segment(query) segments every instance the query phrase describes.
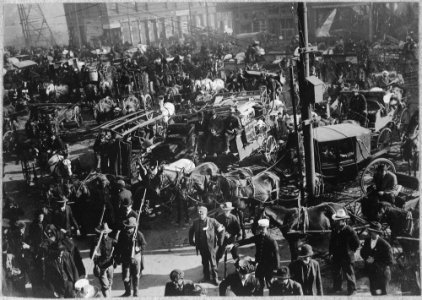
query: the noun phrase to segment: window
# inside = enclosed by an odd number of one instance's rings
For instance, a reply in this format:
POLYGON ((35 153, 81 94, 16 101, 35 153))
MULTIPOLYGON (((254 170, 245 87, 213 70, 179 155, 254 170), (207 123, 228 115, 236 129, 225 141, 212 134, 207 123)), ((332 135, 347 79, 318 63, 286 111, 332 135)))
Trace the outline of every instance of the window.
POLYGON ((242 24, 240 27, 241 34, 242 33, 247 33, 251 32, 252 28, 251 28, 252 26, 251 25, 253 24, 249 23, 245 23, 247 24, 242 24))
POLYGON ((136 12, 138 12, 139 8, 138 9, 138 4, 139 3, 135 2, 134 7, 136 12))
POLYGON ((115 9, 116 13, 119 13, 119 4, 117 3, 115 3, 115 9))
POLYGON ((254 21, 252 25, 253 25, 252 32, 257 32, 266 31, 267 29, 267 25, 266 20, 258 20, 254 21))

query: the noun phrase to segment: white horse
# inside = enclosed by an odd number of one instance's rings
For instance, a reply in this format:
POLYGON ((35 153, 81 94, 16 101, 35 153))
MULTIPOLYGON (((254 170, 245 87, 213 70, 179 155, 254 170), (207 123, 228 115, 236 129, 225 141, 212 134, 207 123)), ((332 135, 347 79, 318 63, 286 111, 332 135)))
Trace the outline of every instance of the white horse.
POLYGON ((58 99, 69 94, 69 86, 67 85, 54 85, 53 83, 49 83, 45 89, 47 97, 51 96, 55 96, 58 99))
POLYGON ((164 100, 160 100, 159 103, 161 113, 163 116, 163 121, 166 123, 168 123, 170 118, 175 114, 175 105, 170 102, 168 102, 164 103, 164 100))
POLYGON ((70 159, 66 158, 65 159, 63 155, 55 154, 48 160, 48 164, 50 169, 51 174, 60 178, 68 178, 72 176, 73 175, 72 170, 72 164, 70 159))
POLYGON ((222 90, 225 89, 225 83, 222 79, 218 78, 215 78, 211 83, 211 88, 212 92, 218 93, 222 90))
POLYGON ((206 78, 202 80, 195 80, 194 83, 194 91, 204 90, 205 91, 211 91, 212 89, 212 80, 208 78, 206 78))

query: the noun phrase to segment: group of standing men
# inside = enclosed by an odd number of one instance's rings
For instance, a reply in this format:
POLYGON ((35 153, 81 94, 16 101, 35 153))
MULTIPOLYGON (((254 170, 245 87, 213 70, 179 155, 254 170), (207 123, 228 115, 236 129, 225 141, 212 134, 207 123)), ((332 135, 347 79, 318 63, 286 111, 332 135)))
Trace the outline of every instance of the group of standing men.
MULTIPOLYGON (((215 218, 208 217, 206 207, 198 207, 199 219, 194 222, 189 232, 189 241, 201 254, 204 277, 203 282, 210 282, 215 285, 219 285, 220 296, 230 295, 243 296, 263 295, 264 286, 268 286, 270 295, 323 295, 323 283, 319 264, 317 260, 313 259, 313 248, 307 244, 302 244, 298 250, 299 255, 297 260, 293 261, 288 267, 280 265, 279 249, 277 242, 268 231, 269 219, 262 219, 258 221, 258 228, 254 236, 240 240, 240 226, 236 217, 230 213, 232 209, 231 202, 226 202, 222 207, 225 212, 215 218), (235 262, 236 272, 227 276, 221 283, 218 279, 218 263, 225 251, 230 251, 235 262), (254 262, 251 258, 239 258, 238 247, 254 243, 256 251, 254 262), (231 292, 226 291, 230 287, 231 292)), ((337 294, 342 292, 342 283, 344 277, 347 283, 347 295, 354 295, 356 291, 356 280, 354 268, 356 257, 356 252, 360 246, 360 241, 357 234, 351 226, 347 225, 348 216, 344 209, 339 209, 332 217, 335 225, 331 235, 329 250, 333 282, 331 293, 337 294)), ((381 236, 381 225, 374 221, 368 229, 368 236, 361 249, 360 254, 364 261, 370 284, 370 291, 372 295, 386 295, 391 275, 390 267, 393 263, 392 248, 381 236)))

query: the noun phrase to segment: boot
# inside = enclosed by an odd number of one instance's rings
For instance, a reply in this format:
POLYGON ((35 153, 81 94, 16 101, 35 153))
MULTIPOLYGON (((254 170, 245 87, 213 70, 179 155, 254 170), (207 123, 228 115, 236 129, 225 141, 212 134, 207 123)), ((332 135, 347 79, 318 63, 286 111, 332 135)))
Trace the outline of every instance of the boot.
POLYGON ((102 291, 103 297, 106 298, 110 298, 111 294, 109 289, 105 289, 103 290, 102 291))
POLYGON ((133 297, 137 297, 138 295, 138 279, 134 279, 133 282, 133 297))
POLYGON ((131 295, 131 286, 130 282, 124 282, 125 292, 121 297, 130 297, 131 295))

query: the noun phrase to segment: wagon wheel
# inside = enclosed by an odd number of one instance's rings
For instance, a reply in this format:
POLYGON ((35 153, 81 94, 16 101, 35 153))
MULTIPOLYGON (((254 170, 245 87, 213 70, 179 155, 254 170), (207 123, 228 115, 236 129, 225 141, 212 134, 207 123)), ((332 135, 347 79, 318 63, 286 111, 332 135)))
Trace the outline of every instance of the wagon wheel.
POLYGON ((392 143, 392 131, 391 129, 386 127, 387 128, 382 129, 377 139, 377 143, 376 146, 378 150, 381 150, 390 147, 392 143))
POLYGON ((149 94, 145 94, 144 97, 144 105, 145 105, 144 109, 147 110, 151 109, 153 105, 153 101, 151 96, 149 94))
POLYGON ((272 135, 269 135, 265 141, 264 146, 265 152, 264 154, 267 162, 270 163, 274 163, 276 160, 277 159, 278 147, 277 143, 275 139, 272 135))
POLYGON ((396 170, 394 164, 390 160, 383 158, 378 158, 369 163, 369 164, 364 170, 362 174, 360 183, 362 192, 365 194, 367 193, 367 189, 372 183, 373 177, 375 173, 378 166, 381 165, 385 165, 387 171, 392 171, 390 172, 396 173, 396 170))
POLYGON ((345 207, 351 216, 351 219, 355 225, 358 225, 364 223, 364 217, 362 213, 361 206, 359 199, 355 200, 354 200, 346 204, 345 207))

